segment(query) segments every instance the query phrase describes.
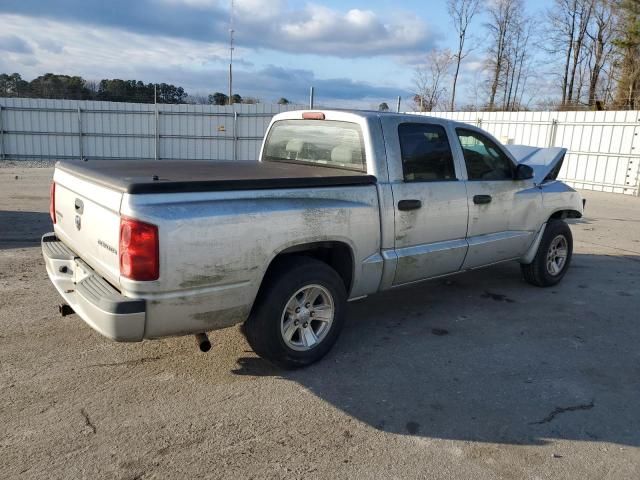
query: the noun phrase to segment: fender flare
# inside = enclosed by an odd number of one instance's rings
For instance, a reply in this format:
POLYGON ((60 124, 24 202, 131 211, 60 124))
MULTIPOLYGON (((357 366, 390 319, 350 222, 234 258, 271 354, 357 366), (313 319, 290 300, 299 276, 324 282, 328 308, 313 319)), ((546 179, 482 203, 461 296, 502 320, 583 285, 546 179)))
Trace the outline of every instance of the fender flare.
POLYGON ((543 236, 548 222, 544 222, 534 238, 532 243, 527 251, 518 261, 522 264, 528 264, 532 263, 534 259, 543 236))

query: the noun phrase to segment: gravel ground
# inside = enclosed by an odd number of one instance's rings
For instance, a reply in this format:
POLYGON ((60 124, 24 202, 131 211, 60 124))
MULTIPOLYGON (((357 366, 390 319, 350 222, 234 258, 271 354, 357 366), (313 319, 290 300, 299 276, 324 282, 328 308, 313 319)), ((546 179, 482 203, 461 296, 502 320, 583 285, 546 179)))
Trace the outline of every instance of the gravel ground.
POLYGON ((5 167, 0 172, 0 478, 328 478, 425 478, 640 479, 640 326, 640 199, 586 191, 587 218, 572 224, 576 246, 572 267, 563 282, 550 290, 532 287, 522 281, 517 264, 507 264, 376 296, 350 305, 347 325, 334 350, 320 363, 302 371, 282 372, 255 356, 236 327, 211 334, 215 346, 209 354, 199 353, 192 337, 119 345, 97 335, 76 316, 60 318, 57 314, 58 295, 47 279, 37 239, 49 229, 47 189, 52 170, 5 167))
POLYGON ((26 168, 52 168, 56 162, 54 160, 38 159, 29 159, 27 160, 4 160, 0 161, 0 169, 7 168, 19 171, 26 168))

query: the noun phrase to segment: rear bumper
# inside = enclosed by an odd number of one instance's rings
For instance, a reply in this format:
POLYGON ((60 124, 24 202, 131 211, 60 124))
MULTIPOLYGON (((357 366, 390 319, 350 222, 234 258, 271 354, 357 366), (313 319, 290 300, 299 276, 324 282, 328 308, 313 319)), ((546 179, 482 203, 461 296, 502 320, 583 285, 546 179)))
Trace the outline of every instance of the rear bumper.
POLYGON ((51 281, 67 304, 93 329, 112 340, 130 342, 141 341, 144 336, 146 316, 146 300, 129 298, 122 295, 84 262, 53 233, 47 233, 42 238, 42 249, 48 275, 51 281))

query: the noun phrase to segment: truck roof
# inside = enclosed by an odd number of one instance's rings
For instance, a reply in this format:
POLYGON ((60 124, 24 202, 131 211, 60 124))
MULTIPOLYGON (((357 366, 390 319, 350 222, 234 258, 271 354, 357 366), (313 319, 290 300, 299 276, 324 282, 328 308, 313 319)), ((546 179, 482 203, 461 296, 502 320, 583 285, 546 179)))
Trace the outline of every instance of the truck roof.
POLYGON ((445 118, 432 116, 421 113, 412 113, 385 111, 370 110, 350 109, 328 108, 316 108, 312 109, 289 110, 275 115, 275 117, 291 117, 291 114, 298 114, 316 112, 328 113, 332 112, 339 113, 346 113, 365 118, 375 118, 383 116, 398 117, 405 119, 415 119, 416 117, 427 120, 435 120, 441 122, 445 122, 457 125, 468 126, 468 124, 445 118))

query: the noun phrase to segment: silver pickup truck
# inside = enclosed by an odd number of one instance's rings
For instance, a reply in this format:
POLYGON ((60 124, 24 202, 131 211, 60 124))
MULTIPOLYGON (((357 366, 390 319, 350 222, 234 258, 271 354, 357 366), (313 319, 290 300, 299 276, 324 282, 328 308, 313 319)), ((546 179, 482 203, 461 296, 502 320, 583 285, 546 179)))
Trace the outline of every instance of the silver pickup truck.
POLYGON ((202 350, 210 348, 205 332, 244 322, 243 330, 255 352, 281 366, 291 368, 308 365, 324 356, 335 342, 344 322, 346 302, 388 289, 506 261, 519 260, 525 281, 541 287, 557 284, 567 271, 572 255, 572 234, 564 219, 582 217, 583 202, 577 192, 556 179, 566 150, 503 145, 481 129, 447 120, 407 114, 328 110, 284 112, 272 118, 258 161, 110 161, 58 162, 52 183, 50 212, 55 231, 44 236, 41 242, 48 275, 64 300, 62 314, 76 313, 99 333, 118 341, 134 341, 195 333, 202 350))

